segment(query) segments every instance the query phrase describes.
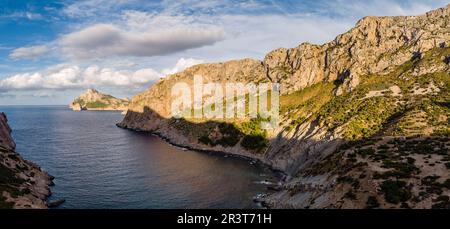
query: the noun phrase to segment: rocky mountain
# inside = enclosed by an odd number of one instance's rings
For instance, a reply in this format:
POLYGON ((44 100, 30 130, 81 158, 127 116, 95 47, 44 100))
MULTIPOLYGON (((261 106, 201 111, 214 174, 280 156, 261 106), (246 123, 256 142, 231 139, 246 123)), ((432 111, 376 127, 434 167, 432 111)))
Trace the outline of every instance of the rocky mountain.
POLYGON ((366 17, 359 21, 354 28, 322 46, 305 43, 290 49, 281 48, 268 53, 263 61, 248 59, 231 61, 223 63, 197 65, 163 79, 144 92, 133 97, 126 116, 118 126, 129 129, 153 132, 175 144, 199 150, 209 150, 241 155, 258 160, 287 174, 283 184, 272 189, 278 190, 259 199, 270 207, 287 208, 448 208, 450 192, 450 109, 449 105, 450 75, 450 5, 418 16, 380 17, 366 17), (170 114, 171 102, 171 88, 175 83, 182 82, 192 85, 194 75, 202 75, 204 82, 276 82, 281 84, 280 111, 281 119, 278 128, 270 131, 259 129, 261 118, 221 121, 172 118, 170 114))
POLYGON ((53 184, 51 176, 37 165, 29 161, 23 159, 15 150, 15 143, 10 135, 11 131, 4 113, 0 113, 0 208, 47 208, 46 198, 51 194, 49 187, 53 184))
POLYGON ((126 99, 119 99, 114 97, 110 95, 104 94, 94 89, 88 89, 88 90, 75 99, 70 105, 70 108, 75 111, 88 110, 117 110, 126 111, 129 101, 126 99))

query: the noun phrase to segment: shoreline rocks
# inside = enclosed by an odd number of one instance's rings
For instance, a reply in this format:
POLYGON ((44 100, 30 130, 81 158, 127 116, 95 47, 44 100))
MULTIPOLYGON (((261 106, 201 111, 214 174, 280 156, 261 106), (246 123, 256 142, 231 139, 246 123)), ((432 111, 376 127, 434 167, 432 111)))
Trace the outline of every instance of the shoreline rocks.
POLYGON ((12 208, 25 209, 34 208, 43 209, 47 208, 47 199, 51 194, 50 186, 54 185, 53 181, 54 177, 50 175, 38 165, 30 161, 23 159, 15 150, 15 143, 10 134, 12 129, 8 125, 6 116, 4 113, 0 113, 0 196, 0 208, 12 208))

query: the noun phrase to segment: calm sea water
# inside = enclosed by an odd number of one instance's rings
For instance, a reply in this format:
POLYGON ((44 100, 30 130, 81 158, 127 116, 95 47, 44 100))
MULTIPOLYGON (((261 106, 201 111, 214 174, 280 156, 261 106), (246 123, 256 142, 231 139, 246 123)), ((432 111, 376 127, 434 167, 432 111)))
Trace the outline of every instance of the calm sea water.
POLYGON ((251 201, 254 196, 265 191, 266 187, 258 182, 275 179, 268 169, 253 165, 245 160, 189 151, 174 147, 154 136, 121 129, 114 125, 124 117, 118 112, 99 112, 92 111, 74 112, 63 106, 0 106, 0 110, 7 114, 19 152, 27 159, 36 162, 52 175, 56 177, 50 200, 63 198, 67 201, 59 208, 249 208, 258 207, 251 201))

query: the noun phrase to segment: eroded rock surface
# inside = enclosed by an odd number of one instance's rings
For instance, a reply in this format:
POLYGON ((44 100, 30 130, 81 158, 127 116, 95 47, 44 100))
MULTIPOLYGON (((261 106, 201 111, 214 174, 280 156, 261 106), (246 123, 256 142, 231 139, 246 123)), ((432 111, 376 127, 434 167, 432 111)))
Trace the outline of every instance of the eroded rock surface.
POLYGON ((37 165, 32 162, 23 159, 15 150, 15 144, 10 134, 12 129, 8 125, 6 116, 4 113, 0 113, 0 208, 47 208, 46 198, 51 194, 50 187, 53 183, 52 181, 53 177, 43 170, 37 165))

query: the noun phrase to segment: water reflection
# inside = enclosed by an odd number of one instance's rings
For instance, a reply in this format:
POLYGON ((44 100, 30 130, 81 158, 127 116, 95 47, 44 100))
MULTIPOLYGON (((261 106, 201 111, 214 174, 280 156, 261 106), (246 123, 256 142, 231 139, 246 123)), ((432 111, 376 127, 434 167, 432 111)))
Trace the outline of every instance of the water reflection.
POLYGON ((266 169, 249 165, 248 161, 209 155, 191 151, 185 151, 170 145, 154 136, 121 129, 114 126, 123 118, 118 112, 73 112, 64 107, 0 107, 8 116, 19 151, 26 158, 36 162, 56 177, 52 199, 65 198, 66 202, 60 208, 241 208, 256 207, 252 202, 252 197, 265 191, 265 186, 256 181, 272 178, 272 174, 266 169))

